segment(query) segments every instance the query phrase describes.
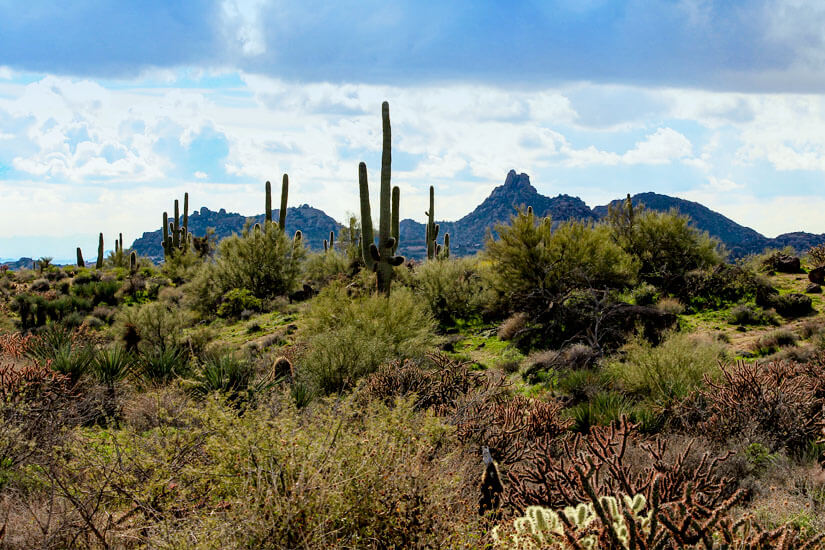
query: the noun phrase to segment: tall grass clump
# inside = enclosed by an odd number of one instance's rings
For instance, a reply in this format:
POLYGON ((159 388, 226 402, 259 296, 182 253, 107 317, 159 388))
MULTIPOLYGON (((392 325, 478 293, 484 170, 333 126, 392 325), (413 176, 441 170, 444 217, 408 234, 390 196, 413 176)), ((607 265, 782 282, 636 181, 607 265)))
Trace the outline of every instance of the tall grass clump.
POLYGON ((623 358, 608 365, 608 370, 625 390, 644 400, 666 407, 676 399, 682 398, 695 389, 702 386, 705 374, 715 379, 719 372, 718 364, 726 355, 726 348, 724 344, 705 336, 676 332, 667 336, 659 346, 654 346, 639 336, 632 338, 623 348, 624 354, 623 358))
POLYGON ((299 363, 299 374, 308 378, 312 386, 324 393, 336 392, 352 386, 359 378, 376 370, 381 363, 391 359, 421 357, 439 341, 435 333, 435 322, 426 305, 407 288, 398 288, 388 297, 377 294, 351 299, 343 286, 334 283, 322 291, 313 301, 306 315, 304 334, 308 346, 299 363))

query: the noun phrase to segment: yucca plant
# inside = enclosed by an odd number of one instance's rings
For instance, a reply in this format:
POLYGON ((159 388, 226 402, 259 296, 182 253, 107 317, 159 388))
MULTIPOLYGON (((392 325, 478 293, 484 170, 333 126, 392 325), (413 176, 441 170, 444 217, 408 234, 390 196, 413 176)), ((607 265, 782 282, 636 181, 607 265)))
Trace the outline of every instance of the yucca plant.
POLYGON ((167 383, 178 376, 184 374, 187 366, 187 359, 183 350, 175 346, 165 347, 156 346, 141 354, 136 366, 136 372, 138 376, 144 383, 155 384, 162 384, 167 383))
POLYGON ((26 352, 27 356, 42 363, 55 358, 59 350, 67 346, 71 347, 73 340, 72 332, 60 325, 52 324, 47 326, 29 341, 26 352))
POLYGON ((128 376, 132 371, 134 357, 130 354, 120 345, 100 350, 96 353, 94 360, 91 364, 91 373, 98 382, 105 385, 113 392, 115 384, 128 376))
POLYGON ((236 401, 240 399, 249 398, 273 385, 276 381, 268 379, 255 380, 255 374, 254 365, 231 354, 215 352, 207 356, 189 386, 189 393, 197 398, 203 398, 215 392, 224 394, 229 401, 236 401))
POLYGON ((53 356, 48 364, 52 369, 61 374, 68 376, 73 385, 79 382, 82 376, 88 373, 94 361, 94 350, 89 346, 71 343, 63 345, 56 350, 53 356))

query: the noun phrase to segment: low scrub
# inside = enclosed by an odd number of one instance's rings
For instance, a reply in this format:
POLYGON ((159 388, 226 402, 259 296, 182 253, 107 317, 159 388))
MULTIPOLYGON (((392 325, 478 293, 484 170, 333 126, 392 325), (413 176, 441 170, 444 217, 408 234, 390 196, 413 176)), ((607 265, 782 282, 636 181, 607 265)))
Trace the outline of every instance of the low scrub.
POLYGON ((630 341, 623 349, 624 355, 622 359, 612 362, 607 368, 625 390, 643 399, 651 401, 661 406, 667 406, 677 399, 685 396, 703 384, 703 378, 708 375, 712 378, 718 375, 718 362, 726 356, 726 345, 707 337, 686 333, 672 333, 657 347, 638 337, 630 341))
POLYGON ((460 319, 470 319, 480 315, 490 299, 483 281, 478 260, 474 258, 458 258, 456 259, 443 259, 436 261, 428 261, 416 266, 413 278, 413 286, 416 292, 426 300, 434 317, 443 325, 453 324, 460 319))
POLYGON ((303 335, 308 344, 306 353, 300 358, 298 376, 304 377, 322 393, 336 392, 354 386, 358 379, 376 370, 380 364, 395 359, 422 357, 438 343, 439 339, 435 334, 435 322, 428 309, 409 289, 397 288, 389 298, 378 294, 352 299, 341 285, 330 285, 315 298, 306 315, 303 335))

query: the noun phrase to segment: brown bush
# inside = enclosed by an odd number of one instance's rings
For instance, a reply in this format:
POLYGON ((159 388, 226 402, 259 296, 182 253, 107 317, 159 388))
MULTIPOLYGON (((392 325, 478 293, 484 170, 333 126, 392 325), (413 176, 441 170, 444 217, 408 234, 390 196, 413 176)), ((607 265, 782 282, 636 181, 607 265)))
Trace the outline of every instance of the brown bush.
POLYGON ((503 322, 498 329, 498 337, 502 340, 506 341, 511 340, 521 331, 525 328, 529 316, 525 313, 520 312, 513 315, 503 322))
POLYGON ((709 452, 694 458, 690 442, 674 458, 669 455, 667 441, 662 438, 646 441, 641 440, 635 426, 623 417, 608 427, 593 427, 588 435, 577 434, 558 443, 546 438, 540 441, 521 464, 517 465, 508 475, 510 482, 506 497, 509 504, 520 511, 533 504, 555 508, 577 505, 598 496, 643 494, 651 503, 654 499, 665 505, 680 503, 688 492, 705 513, 696 517, 701 520, 737 493, 733 481, 718 475, 716 469, 730 454, 712 458, 709 452))
POLYGON ((708 389, 700 390, 675 408, 676 423, 689 430, 691 426, 713 440, 723 442, 737 434, 757 434, 768 441, 774 449, 785 448, 792 452, 802 452, 811 441, 818 437, 822 428, 822 411, 825 404, 825 357, 821 356, 808 363, 781 361, 749 364, 741 361, 731 366, 722 366, 722 379, 718 383, 706 378, 708 389))

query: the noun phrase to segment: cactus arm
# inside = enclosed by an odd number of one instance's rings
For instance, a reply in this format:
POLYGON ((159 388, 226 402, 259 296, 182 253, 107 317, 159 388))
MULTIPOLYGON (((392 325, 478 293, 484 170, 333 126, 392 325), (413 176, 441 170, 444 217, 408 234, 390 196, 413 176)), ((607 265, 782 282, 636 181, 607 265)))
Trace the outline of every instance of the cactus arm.
POLYGON ((177 250, 180 246, 180 236, 179 229, 180 231, 179 220, 180 215, 179 210, 179 201, 175 198, 174 205, 174 215, 172 235, 173 243, 173 247, 177 250))
POLYGON ((394 186, 392 190, 392 204, 391 227, 391 236, 395 239, 395 243, 391 252, 394 254, 400 241, 400 223, 399 214, 400 190, 398 186, 394 186))
POLYGON ((374 266, 374 261, 370 253, 370 245, 374 243, 373 228, 370 209, 368 181, 367 176, 367 169, 365 163, 361 162, 359 165, 359 188, 361 212, 361 231, 362 235, 361 242, 363 259, 367 267, 372 270, 374 266))

